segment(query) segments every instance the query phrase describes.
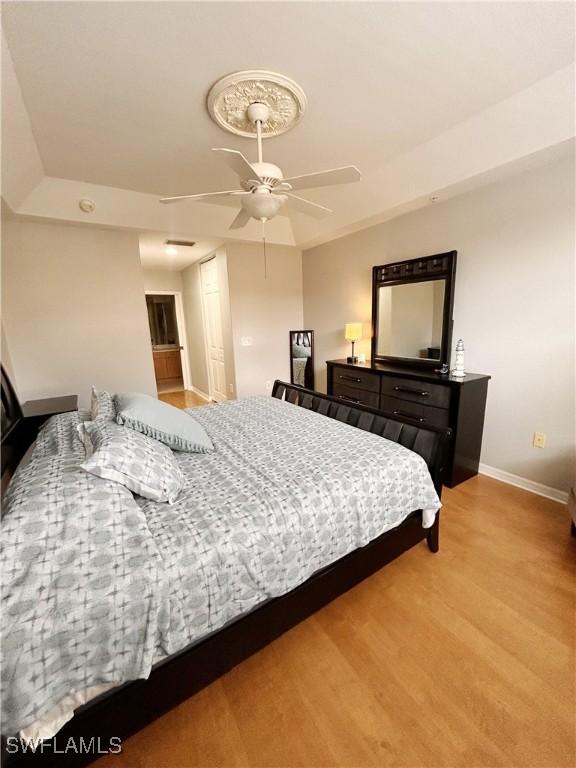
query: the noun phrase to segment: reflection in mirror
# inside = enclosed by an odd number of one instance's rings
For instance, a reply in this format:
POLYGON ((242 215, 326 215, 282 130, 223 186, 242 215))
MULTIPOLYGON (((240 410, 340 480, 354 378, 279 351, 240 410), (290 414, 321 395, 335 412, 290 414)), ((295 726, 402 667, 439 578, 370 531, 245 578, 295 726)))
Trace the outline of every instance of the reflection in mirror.
POLYGON ((311 389, 314 389, 314 369, 313 346, 313 331, 309 330, 301 331, 289 331, 290 349, 290 359, 291 383, 311 389))
POLYGON ((376 341, 377 354, 383 356, 418 359, 440 360, 442 339, 445 286, 445 279, 391 285, 378 286, 378 335, 376 341))
POLYGON ((178 332, 176 316, 175 299, 174 295, 152 294, 147 294, 146 299, 151 340, 153 349, 160 349, 177 348, 179 344, 178 332))

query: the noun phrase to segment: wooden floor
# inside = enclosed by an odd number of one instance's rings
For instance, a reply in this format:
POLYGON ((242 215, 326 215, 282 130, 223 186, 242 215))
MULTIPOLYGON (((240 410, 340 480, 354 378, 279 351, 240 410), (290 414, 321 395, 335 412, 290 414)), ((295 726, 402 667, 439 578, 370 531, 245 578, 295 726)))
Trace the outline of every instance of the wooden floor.
POLYGON ((182 391, 158 393, 158 398, 163 401, 179 408, 188 408, 202 405, 206 405, 208 401, 198 395, 194 392, 187 390, 180 390, 182 391))
POLYGON ((177 392, 183 390, 183 380, 181 376, 174 378, 168 379, 164 379, 156 382, 157 393, 166 393, 177 392))
POLYGON ((439 555, 431 555, 425 544, 419 545, 270 645, 218 681, 125 742, 122 754, 100 759, 97 768, 191 768, 195 766, 323 767, 466 768, 571 768, 575 767, 574 578, 576 539, 570 537, 568 515, 563 506, 485 477, 478 477, 445 493, 439 555))

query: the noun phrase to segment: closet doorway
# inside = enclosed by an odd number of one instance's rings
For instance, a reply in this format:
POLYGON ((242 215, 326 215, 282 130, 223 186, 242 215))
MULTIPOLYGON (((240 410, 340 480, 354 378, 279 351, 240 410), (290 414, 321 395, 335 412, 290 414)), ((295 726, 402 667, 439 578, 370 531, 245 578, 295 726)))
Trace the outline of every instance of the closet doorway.
POLYGON ((173 291, 146 291, 146 301, 157 391, 159 395, 163 393, 174 392, 190 389, 191 381, 188 356, 186 331, 181 293, 173 291))
POLYGON ((207 362, 210 399, 219 402, 227 399, 226 388, 226 375, 220 289, 217 260, 213 258, 200 264, 201 287, 207 362))

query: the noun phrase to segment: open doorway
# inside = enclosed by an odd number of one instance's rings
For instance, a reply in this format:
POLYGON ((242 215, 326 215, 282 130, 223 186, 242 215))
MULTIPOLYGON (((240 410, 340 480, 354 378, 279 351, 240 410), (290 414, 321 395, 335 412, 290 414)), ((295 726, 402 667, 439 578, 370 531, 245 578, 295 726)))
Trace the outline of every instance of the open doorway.
POLYGON ((146 291, 146 300, 157 390, 158 394, 173 393, 189 389, 191 380, 189 368, 186 332, 181 293, 174 291, 146 291))

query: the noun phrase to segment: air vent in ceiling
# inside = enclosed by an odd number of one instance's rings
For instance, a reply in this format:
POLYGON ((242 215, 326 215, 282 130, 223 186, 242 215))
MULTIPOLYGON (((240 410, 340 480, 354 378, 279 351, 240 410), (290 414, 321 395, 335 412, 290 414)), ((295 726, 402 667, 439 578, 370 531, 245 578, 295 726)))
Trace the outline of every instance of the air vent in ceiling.
POLYGON ((179 247, 183 246, 186 247, 193 247, 196 243, 193 241, 178 240, 168 239, 167 239, 165 242, 166 245, 170 245, 179 247))

